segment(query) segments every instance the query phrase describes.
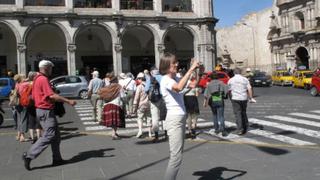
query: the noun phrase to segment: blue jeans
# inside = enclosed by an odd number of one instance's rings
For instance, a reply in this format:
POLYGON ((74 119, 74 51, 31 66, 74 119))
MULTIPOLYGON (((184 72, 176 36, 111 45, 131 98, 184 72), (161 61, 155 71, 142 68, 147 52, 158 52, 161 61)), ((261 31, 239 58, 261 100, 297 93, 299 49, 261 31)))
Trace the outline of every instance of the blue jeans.
POLYGON ((224 105, 222 104, 218 106, 216 105, 212 105, 212 104, 210 105, 213 115, 213 121, 215 130, 220 131, 221 131, 221 132, 225 130, 224 115, 224 105))

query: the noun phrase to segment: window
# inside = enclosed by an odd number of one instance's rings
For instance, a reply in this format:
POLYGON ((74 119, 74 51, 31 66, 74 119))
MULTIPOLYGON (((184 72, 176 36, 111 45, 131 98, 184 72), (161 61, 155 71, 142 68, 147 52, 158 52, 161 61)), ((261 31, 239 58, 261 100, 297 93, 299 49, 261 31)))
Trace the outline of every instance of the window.
POLYGON ((81 83, 81 79, 78 77, 73 76, 75 77, 70 77, 66 78, 66 82, 69 83, 81 83))
POLYGON ((64 84, 66 83, 66 79, 64 76, 63 78, 59 78, 53 81, 54 86, 55 85, 59 85, 64 84))

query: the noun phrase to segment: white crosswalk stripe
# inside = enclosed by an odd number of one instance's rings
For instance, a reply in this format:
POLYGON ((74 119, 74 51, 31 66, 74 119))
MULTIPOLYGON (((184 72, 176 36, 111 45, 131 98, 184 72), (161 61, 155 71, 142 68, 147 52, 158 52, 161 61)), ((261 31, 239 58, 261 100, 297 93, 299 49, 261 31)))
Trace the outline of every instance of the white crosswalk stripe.
MULTIPOLYGON (((212 129, 213 125, 211 118, 206 119, 200 118, 198 120, 197 127, 203 130, 204 133, 217 137, 222 140, 230 141, 238 143, 255 144, 270 144, 270 141, 266 142, 265 143, 266 139, 269 139, 279 143, 279 142, 292 145, 303 146, 307 146, 318 145, 319 143, 314 142, 319 142, 320 136, 320 132, 313 130, 305 128, 299 127, 299 125, 306 125, 310 127, 320 127, 320 122, 310 120, 302 119, 300 118, 305 118, 317 120, 320 120, 320 110, 314 110, 309 113, 295 112, 290 113, 286 115, 268 115, 258 119, 256 118, 250 118, 249 122, 264 126, 267 126, 276 129, 295 132, 297 134, 294 138, 287 135, 283 135, 270 131, 258 129, 249 128, 248 134, 252 134, 256 136, 241 136, 230 133, 228 136, 224 137, 220 134, 216 135, 212 129), (302 140, 304 136, 310 137, 308 141, 302 140), (311 137, 316 139, 312 142, 309 142, 311 137), (265 119, 273 120, 271 121, 263 120, 265 119), (284 123, 274 122, 279 121, 284 123)), ((111 133, 113 129, 98 124, 98 122, 94 122, 92 118, 92 107, 89 101, 88 101, 76 106, 76 110, 80 119, 82 123, 85 127, 85 131, 106 131, 107 133, 111 133)), ((129 135, 135 135, 138 131, 137 118, 126 119, 126 128, 122 129, 118 129, 118 134, 129 135)), ((145 132, 149 132, 149 124, 150 118, 147 124, 145 121, 143 131, 145 132)), ((236 123, 225 121, 226 127, 236 127, 236 123)))
POLYGON ((288 131, 292 131, 297 133, 300 134, 316 138, 320 138, 320 132, 318 131, 311 130, 303 128, 292 126, 284 124, 279 123, 271 122, 266 121, 253 118, 250 118, 249 121, 250 122, 266 126, 270 126, 276 128, 288 131))
POLYGON ((320 116, 318 115, 309 114, 303 113, 289 113, 289 115, 292 115, 302 117, 316 119, 320 120, 320 116))
POLYGON ((320 123, 306 120, 303 120, 295 118, 283 116, 275 115, 271 116, 266 116, 266 118, 268 118, 281 121, 290 122, 300 124, 308 125, 318 127, 320 127, 320 123))

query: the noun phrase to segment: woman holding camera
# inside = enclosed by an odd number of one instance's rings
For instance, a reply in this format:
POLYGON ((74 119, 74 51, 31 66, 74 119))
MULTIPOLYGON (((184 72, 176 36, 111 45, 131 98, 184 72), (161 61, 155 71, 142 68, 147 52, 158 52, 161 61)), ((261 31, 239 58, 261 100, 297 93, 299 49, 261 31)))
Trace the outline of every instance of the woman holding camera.
POLYGON ((166 105, 167 110, 167 114, 165 122, 165 126, 168 133, 169 139, 170 157, 165 176, 165 180, 172 180, 176 179, 182 160, 182 155, 184 143, 185 130, 186 120, 186 112, 183 97, 183 93, 180 93, 185 87, 189 78, 195 69, 199 66, 199 62, 195 60, 188 71, 186 73, 181 79, 180 82, 176 75, 178 66, 178 62, 175 55, 169 53, 165 53, 161 59, 160 64, 160 72, 163 76, 161 82, 160 88, 166 105))

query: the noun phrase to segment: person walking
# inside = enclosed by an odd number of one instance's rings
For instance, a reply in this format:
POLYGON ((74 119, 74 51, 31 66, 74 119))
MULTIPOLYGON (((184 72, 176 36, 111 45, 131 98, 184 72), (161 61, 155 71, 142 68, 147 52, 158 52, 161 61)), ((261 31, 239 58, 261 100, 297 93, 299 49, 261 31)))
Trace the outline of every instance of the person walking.
POLYGON ((237 129, 235 133, 239 135, 245 135, 248 129, 248 120, 247 113, 246 113, 248 98, 250 103, 251 102, 256 102, 252 95, 252 88, 248 79, 245 77, 241 75, 241 69, 239 68, 235 68, 234 71, 235 76, 231 78, 228 82, 229 89, 231 93, 231 100, 237 126, 237 129))
POLYGON ((137 80, 139 81, 139 85, 137 87, 135 95, 133 104, 134 106, 134 111, 132 112, 137 112, 137 116, 138 116, 137 120, 138 128, 139 129, 137 134, 136 136, 137 138, 141 138, 143 134, 143 121, 147 122, 148 124, 148 117, 150 117, 150 103, 148 99, 148 95, 145 91, 145 82, 146 84, 145 74, 141 72, 137 75, 137 80))
POLYGON ((126 75, 127 74, 121 73, 119 76, 121 80, 119 83, 122 87, 124 90, 125 94, 125 98, 124 104, 125 102, 126 116, 128 118, 130 118, 134 116, 133 109, 133 102, 136 88, 136 84, 133 78, 126 75))
MULTIPOLYGON (((162 75, 160 74, 158 69, 154 67, 151 71, 151 74, 149 80, 149 82, 147 78, 146 81, 145 91, 148 95, 148 98, 150 102, 151 120, 151 125, 149 131, 149 133, 152 137, 152 133, 154 133, 154 137, 150 140, 155 143, 159 140, 159 122, 165 120, 166 116, 166 110, 165 103, 164 103, 160 89, 160 85, 162 77, 162 75)), ((167 135, 166 131, 165 130, 165 139, 167 135)))
POLYGON ((125 128, 125 113, 123 109, 123 104, 122 100, 125 95, 122 86, 118 83, 118 79, 112 74, 111 73, 110 80, 110 85, 105 87, 101 88, 98 93, 101 99, 105 102, 103 108, 103 120, 99 123, 107 127, 111 127, 113 131, 112 132, 112 140, 116 140, 121 139, 119 135, 117 133, 117 129, 120 128, 125 128))
POLYGON ((199 91, 197 87, 197 82, 198 84, 197 78, 197 74, 194 72, 193 72, 189 79, 187 84, 186 91, 184 94, 184 103, 186 108, 187 116, 187 122, 189 134, 192 139, 196 138, 196 131, 198 116, 200 113, 199 108, 198 97, 199 91))
POLYGON ((214 130, 215 134, 222 133, 222 136, 227 136, 228 134, 225 129, 224 108, 224 100, 227 96, 228 92, 228 87, 224 83, 219 80, 218 79, 218 75, 216 72, 212 72, 211 77, 211 82, 210 82, 205 90, 204 95, 205 98, 203 107, 204 106, 205 108, 209 104, 212 111, 213 115, 214 130))
POLYGON ((185 131, 186 119, 186 112, 184 104, 183 96, 184 95, 180 93, 185 87, 189 78, 195 69, 199 66, 199 62, 195 60, 190 68, 180 80, 177 79, 176 74, 177 74, 178 62, 175 55, 169 53, 165 53, 160 61, 160 72, 163 76, 161 82, 160 87, 164 101, 166 105, 167 110, 167 114, 165 122, 165 127, 168 132, 169 140, 170 157, 169 160, 164 179, 167 180, 172 180, 176 179, 182 160, 182 155, 184 144, 185 131))
POLYGON ((52 156, 52 166, 56 166, 61 165, 66 163, 66 161, 62 159, 60 151, 60 140, 61 142, 59 127, 58 129, 58 124, 54 109, 54 102, 63 102, 68 104, 72 106, 76 105, 76 101, 65 98, 55 93, 50 85, 48 77, 50 77, 52 73, 52 69, 54 66, 52 62, 47 60, 41 60, 39 63, 39 72, 34 79, 32 90, 32 97, 34 101, 36 109, 36 115, 39 120, 41 125, 43 129, 43 134, 31 147, 28 151, 23 153, 24 166, 27 170, 31 170, 30 165, 31 161, 37 157, 51 144, 52 156))
POLYGON ((97 71, 93 71, 92 74, 92 78, 89 83, 88 90, 88 97, 90 97, 90 100, 93 107, 93 112, 92 117, 94 121, 99 122, 102 120, 102 107, 103 103, 98 94, 97 95, 98 90, 102 88, 104 84, 102 80, 99 77, 99 72, 97 71))

